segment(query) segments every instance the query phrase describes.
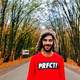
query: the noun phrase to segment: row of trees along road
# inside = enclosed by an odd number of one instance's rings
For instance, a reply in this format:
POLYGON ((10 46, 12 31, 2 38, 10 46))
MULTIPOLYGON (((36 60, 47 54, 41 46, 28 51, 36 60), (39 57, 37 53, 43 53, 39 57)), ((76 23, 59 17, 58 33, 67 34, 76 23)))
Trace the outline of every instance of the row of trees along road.
POLYGON ((40 6, 40 4, 35 2, 35 0, 30 2, 26 2, 25 4, 25 1, 21 0, 0 0, 0 59, 3 59, 3 62, 5 62, 9 60, 9 59, 13 60, 20 56, 20 53, 22 49, 33 49, 36 43, 36 42, 38 35, 39 31, 38 30, 35 26, 35 25, 33 24, 37 22, 31 19, 31 15, 34 11, 35 10, 40 6))
MULTIPOLYGON (((31 16, 33 15, 31 14, 36 12, 36 11, 43 10, 39 8, 39 10, 38 9, 38 8, 41 4, 41 2, 37 0, 27 1, 29 2, 22 0, 0 0, 0 58, 3 58, 4 60, 9 59, 11 58, 12 60, 16 58, 15 56, 17 55, 19 56, 18 52, 19 53, 21 52, 22 48, 26 49, 33 49, 33 48, 36 44, 37 40, 39 36, 39 30, 34 26, 36 26, 35 23, 38 22, 40 23, 39 18, 34 20, 31 16)), ((68 4, 67 0, 53 0, 52 3, 49 4, 49 0, 47 0, 46 5, 47 9, 49 6, 53 8, 50 9, 49 7, 48 11, 49 17, 47 18, 47 22, 48 20, 50 26, 55 30, 57 34, 58 44, 58 49, 59 53, 63 56, 65 61, 67 61, 67 57, 69 57, 71 58, 79 64, 80 64, 80 0, 68 0, 70 1, 68 4), (58 16, 58 17, 55 15, 56 11, 57 8, 58 16), (66 23, 68 27, 66 29, 66 23), (62 15, 61 13, 62 11, 62 15)))
MULTIPOLYGON (((51 10, 48 11, 52 13, 52 15, 49 15, 49 18, 50 24, 53 28, 56 32, 57 30, 57 35, 59 46, 59 51, 62 56, 63 54, 63 56, 65 60, 66 61, 67 61, 67 57, 69 57, 73 59, 73 60, 79 64, 80 64, 80 0, 68 0, 70 1, 68 4, 67 0, 62 0, 64 1, 58 0, 54 0, 51 5, 52 5, 52 6, 51 10), (58 10, 58 16, 60 17, 55 16, 57 15, 54 16, 55 12, 54 8, 58 10), (65 23, 66 22, 68 26, 68 27, 67 29, 65 23), (60 13, 63 12, 63 14, 60 13), (54 20, 52 19, 53 17, 54 19, 54 20), (63 19, 62 17, 63 15, 63 19)), ((49 6, 49 4, 47 3, 48 5, 46 6, 49 6)))

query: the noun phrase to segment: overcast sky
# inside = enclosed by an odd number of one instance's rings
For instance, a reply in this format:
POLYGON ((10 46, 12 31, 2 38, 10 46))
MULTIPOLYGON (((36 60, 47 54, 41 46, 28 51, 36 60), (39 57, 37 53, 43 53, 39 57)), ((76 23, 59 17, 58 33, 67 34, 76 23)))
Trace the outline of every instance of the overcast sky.
MULTIPOLYGON (((41 0, 42 4, 40 7, 41 8, 38 12, 37 10, 35 15, 35 12, 33 17, 38 19, 41 24, 39 25, 45 25, 47 23, 48 25, 48 17, 52 15, 50 12, 50 11, 52 8, 52 6, 51 5, 54 0, 41 0), (46 2, 48 2, 48 7, 46 3, 46 2)), ((62 18, 64 16, 61 14, 64 14, 61 7, 60 8, 54 7, 55 15, 54 13, 54 18, 55 18, 57 17, 55 16, 60 17, 59 14, 61 15, 62 18), (58 9, 59 9, 59 10, 58 11, 58 9), (60 10, 60 13, 59 12, 60 10)), ((70 4, 70 0, 66 0, 68 4, 69 2, 70 4)), ((66 12, 67 10, 65 6, 66 12)), ((59 0, 62 1, 64 0, 59 0)))
MULTIPOLYGON (((56 1, 56 0, 22 0, 24 3, 24 5, 28 3, 29 4, 31 4, 32 1, 35 1, 35 3, 41 3, 40 7, 34 12, 33 13, 32 19, 33 17, 33 19, 37 19, 39 23, 40 26, 45 26, 49 24, 50 23, 49 20, 49 16, 53 22, 55 18, 56 21, 56 18, 65 18, 65 20, 64 20, 67 24, 66 17, 66 16, 64 12, 63 11, 62 7, 60 5, 56 5, 56 1), (55 6, 53 8, 51 4, 54 4, 55 6), (53 3, 54 1, 55 3, 53 3), (53 10, 53 14, 52 12, 53 10)), ((66 1, 68 4, 68 8, 71 9, 72 4, 75 5, 74 2, 74 0, 66 0, 66 1)), ((63 3, 65 9, 68 15, 68 12, 66 7, 63 3)), ((64 0, 57 0, 59 1, 60 1, 62 4, 64 0)), ((11 1, 12 0, 10 0, 10 1, 11 1)), ((71 11, 72 13, 72 10, 71 11)))

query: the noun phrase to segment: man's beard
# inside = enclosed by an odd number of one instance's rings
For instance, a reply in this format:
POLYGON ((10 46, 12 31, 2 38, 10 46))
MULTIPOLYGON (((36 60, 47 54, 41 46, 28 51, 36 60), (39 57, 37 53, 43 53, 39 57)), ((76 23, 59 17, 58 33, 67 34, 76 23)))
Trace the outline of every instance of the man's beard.
POLYGON ((43 47, 44 51, 48 53, 52 51, 53 45, 43 45, 43 47), (48 49, 45 49, 45 46, 50 46, 50 49, 46 50, 48 49))

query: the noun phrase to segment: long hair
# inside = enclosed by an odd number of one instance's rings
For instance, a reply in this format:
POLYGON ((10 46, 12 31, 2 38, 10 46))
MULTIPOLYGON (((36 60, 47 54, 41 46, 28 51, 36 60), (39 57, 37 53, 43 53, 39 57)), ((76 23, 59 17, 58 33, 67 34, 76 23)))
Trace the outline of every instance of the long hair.
POLYGON ((41 50, 43 46, 43 43, 42 42, 45 37, 49 35, 52 36, 53 40, 52 51, 54 51, 54 43, 55 45, 54 41, 55 43, 55 38, 53 34, 49 32, 47 32, 42 35, 41 36, 37 44, 36 48, 36 52, 42 51, 41 50))

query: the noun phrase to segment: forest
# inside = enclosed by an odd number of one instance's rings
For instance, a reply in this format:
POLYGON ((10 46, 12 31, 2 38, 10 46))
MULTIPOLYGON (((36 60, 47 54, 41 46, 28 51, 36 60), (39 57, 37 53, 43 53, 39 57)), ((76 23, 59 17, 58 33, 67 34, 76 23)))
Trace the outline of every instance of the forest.
POLYGON ((37 43, 38 39, 40 35, 41 29, 42 31, 42 26, 44 26, 48 29, 51 28, 54 32, 55 30, 57 41, 58 41, 58 45, 57 49, 54 50, 58 51, 64 58, 65 62, 67 61, 67 58, 71 58, 72 59, 79 65, 80 65, 80 0, 25 0, 0 0, 0 60, 3 60, 3 62, 7 62, 10 60, 14 60, 21 56, 21 51, 24 49, 30 50, 30 53, 32 53, 28 56, 33 56, 31 55, 35 54, 35 47, 37 43))

